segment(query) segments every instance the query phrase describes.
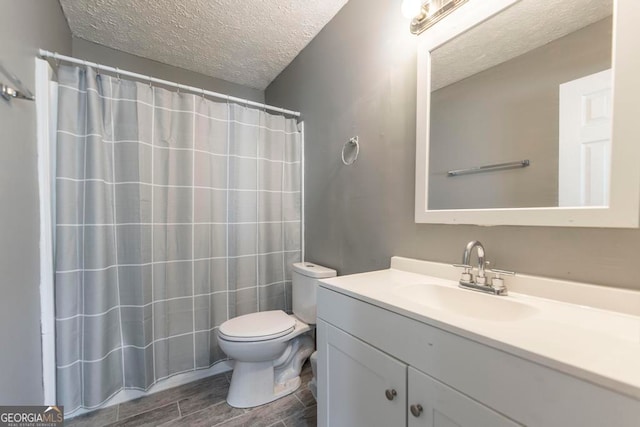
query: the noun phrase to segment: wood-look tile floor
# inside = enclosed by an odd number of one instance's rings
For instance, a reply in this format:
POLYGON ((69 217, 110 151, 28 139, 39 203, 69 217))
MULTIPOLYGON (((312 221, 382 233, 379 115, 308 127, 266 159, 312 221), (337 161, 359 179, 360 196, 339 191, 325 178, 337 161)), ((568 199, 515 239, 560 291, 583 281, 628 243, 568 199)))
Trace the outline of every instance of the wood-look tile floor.
POLYGON ((279 427, 293 427, 316 426, 316 402, 307 386, 313 375, 308 362, 304 365, 301 375, 302 385, 295 393, 268 404, 254 408, 244 409, 233 408, 226 403, 226 397, 229 386, 230 373, 213 376, 134 400, 79 416, 65 421, 65 426, 79 427, 118 426, 156 426, 171 427, 180 426, 209 427, 213 426, 228 427, 250 426, 279 427))

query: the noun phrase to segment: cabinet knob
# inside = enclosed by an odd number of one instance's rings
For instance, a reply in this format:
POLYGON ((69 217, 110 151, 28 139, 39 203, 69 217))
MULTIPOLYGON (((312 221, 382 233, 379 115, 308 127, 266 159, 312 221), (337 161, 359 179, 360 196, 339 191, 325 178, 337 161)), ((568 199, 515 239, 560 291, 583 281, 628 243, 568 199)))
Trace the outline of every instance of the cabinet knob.
POLYGON ((397 393, 395 389, 387 389, 385 392, 386 398, 391 401, 397 396, 397 393))
POLYGON ((415 404, 417 405, 412 405, 410 406, 410 410, 411 414, 415 417, 419 417, 423 411, 423 407, 419 404, 415 404))

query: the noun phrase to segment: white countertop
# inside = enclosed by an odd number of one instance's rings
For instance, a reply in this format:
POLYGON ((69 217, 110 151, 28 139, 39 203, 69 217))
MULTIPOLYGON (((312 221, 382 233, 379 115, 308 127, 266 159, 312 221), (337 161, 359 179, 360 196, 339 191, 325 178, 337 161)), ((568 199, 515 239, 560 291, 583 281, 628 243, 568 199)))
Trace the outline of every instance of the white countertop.
POLYGON ((321 280, 322 287, 345 294, 427 324, 605 387, 640 400, 640 316, 634 312, 640 313, 640 292, 607 288, 529 276, 506 278, 505 282, 510 291, 508 296, 498 296, 476 293, 480 304, 484 298, 506 298, 534 307, 538 311, 529 317, 520 319, 495 321, 428 305, 402 295, 402 288, 411 285, 429 284, 457 288, 458 270, 444 264, 393 257, 390 269, 321 280), (620 310, 596 308, 570 302, 570 294, 579 292, 575 300, 581 304, 586 300, 596 305, 620 310), (536 296, 515 292, 535 289, 536 296), (555 296, 564 300, 549 299, 555 296))

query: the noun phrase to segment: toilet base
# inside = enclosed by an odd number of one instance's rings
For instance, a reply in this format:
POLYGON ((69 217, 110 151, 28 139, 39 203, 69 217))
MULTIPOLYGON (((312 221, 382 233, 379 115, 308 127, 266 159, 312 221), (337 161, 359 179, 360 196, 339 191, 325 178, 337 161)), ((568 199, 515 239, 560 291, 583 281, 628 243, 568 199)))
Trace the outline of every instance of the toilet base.
POLYGON ((277 361, 257 362, 246 362, 236 361, 227 398, 227 402, 230 406, 238 408, 246 408, 258 406, 271 402, 294 392, 300 387, 301 383, 300 373, 302 364, 309 356, 313 350, 313 341, 307 334, 293 339, 283 354, 284 361, 282 355, 277 361))
POLYGON ((231 406, 237 408, 249 408, 263 405, 284 397, 298 390, 301 384, 301 379, 299 376, 285 382, 284 384, 277 384, 274 388, 273 381, 269 388, 260 390, 256 388, 256 383, 250 381, 251 392, 245 394, 245 389, 243 385, 236 387, 234 393, 230 387, 226 402, 231 406))
POLYGON ((231 383, 227 397, 227 402, 230 406, 238 408, 248 408, 262 405, 271 402, 294 392, 301 386, 301 380, 299 376, 286 381, 282 384, 274 384, 273 366, 273 362, 252 363, 240 362, 236 362, 231 383))

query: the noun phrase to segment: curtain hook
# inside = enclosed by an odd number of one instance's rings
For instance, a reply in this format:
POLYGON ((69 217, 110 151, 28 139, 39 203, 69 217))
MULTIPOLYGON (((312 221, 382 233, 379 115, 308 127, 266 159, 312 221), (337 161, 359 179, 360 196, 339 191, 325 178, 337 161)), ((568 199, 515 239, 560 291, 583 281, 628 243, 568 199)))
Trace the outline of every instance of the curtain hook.
POLYGON ((150 90, 152 87, 152 77, 150 76, 148 76, 149 86, 150 90))
POLYGON ((85 74, 86 76, 89 72, 90 66, 89 68, 88 62, 87 60, 83 60, 82 62, 85 68, 85 74))
POLYGON ((202 90, 202 98, 204 101, 205 97, 205 90, 204 88, 200 89, 202 90))
POLYGON ((56 52, 54 52, 53 56, 55 65, 57 66, 55 67, 59 67, 60 63, 60 61, 58 57, 58 53, 56 52))
POLYGON ((116 69, 116 76, 119 83, 121 81, 120 76, 119 68, 117 66, 116 69))
POLYGON ((177 87, 177 94, 180 94, 180 85, 178 82, 177 87))

